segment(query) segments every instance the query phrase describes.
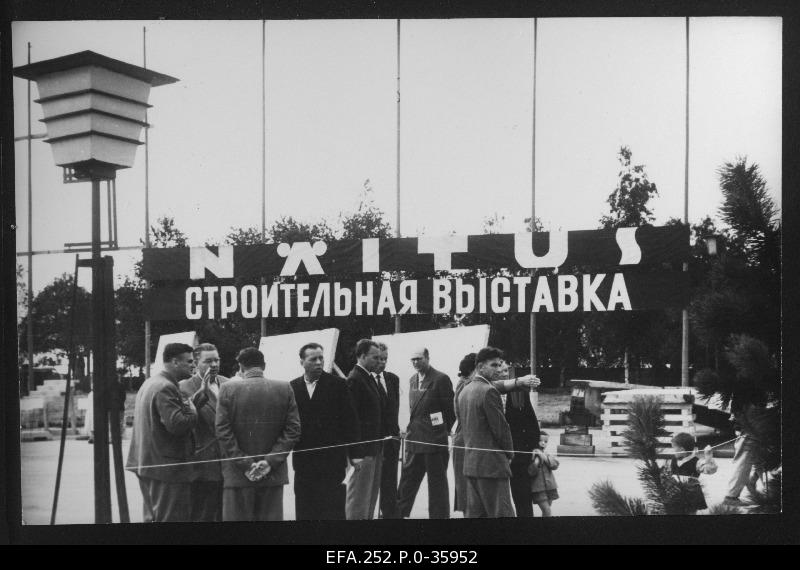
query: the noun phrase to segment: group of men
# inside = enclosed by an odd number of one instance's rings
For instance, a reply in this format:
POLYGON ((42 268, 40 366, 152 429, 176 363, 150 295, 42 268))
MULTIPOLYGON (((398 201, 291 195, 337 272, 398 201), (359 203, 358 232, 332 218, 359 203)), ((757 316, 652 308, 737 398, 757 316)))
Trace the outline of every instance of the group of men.
POLYGON ((219 352, 213 344, 169 344, 164 349, 162 370, 144 382, 137 395, 132 439, 126 468, 137 474, 143 498, 144 522, 195 522, 283 520, 283 486, 289 483, 287 457, 292 453, 296 520, 346 520, 373 519, 377 509, 381 518, 408 518, 423 478, 428 476, 429 518, 449 518, 450 506, 448 479, 449 436, 458 415, 465 443, 464 474, 467 479, 466 516, 514 516, 508 486, 513 445, 497 390, 491 389, 502 367, 502 352, 488 347, 477 353, 475 378, 456 396, 449 376, 431 367, 427 347, 415 351, 410 361, 416 372, 409 380, 410 419, 405 431, 399 429, 400 378, 386 370, 388 346, 363 338, 355 347, 356 364, 345 380, 324 371, 325 357, 322 345, 310 342, 298 350, 303 375, 288 382, 264 378, 265 356, 256 348, 244 348, 237 356, 239 370, 235 379, 221 377, 219 352), (406 445, 398 484, 398 463, 403 438, 406 445))

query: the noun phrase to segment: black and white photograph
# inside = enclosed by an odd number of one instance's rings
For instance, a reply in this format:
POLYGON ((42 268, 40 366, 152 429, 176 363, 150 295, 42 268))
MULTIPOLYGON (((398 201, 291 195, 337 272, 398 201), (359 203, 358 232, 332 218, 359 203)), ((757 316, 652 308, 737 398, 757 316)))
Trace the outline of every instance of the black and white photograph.
POLYGON ((484 519, 655 516, 761 517, 782 514, 782 422, 783 18, 776 16, 670 16, 652 17, 528 17, 293 19, 139 19, 13 20, 10 25, 16 302, 16 378, 18 385, 21 526, 302 521, 411 525, 430 519, 484 519))

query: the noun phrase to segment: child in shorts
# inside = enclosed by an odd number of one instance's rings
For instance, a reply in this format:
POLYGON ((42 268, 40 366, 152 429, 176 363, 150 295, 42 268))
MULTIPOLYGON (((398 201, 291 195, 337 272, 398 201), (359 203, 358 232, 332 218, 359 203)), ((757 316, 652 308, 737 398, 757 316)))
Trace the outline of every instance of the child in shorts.
POLYGON ((542 431, 540 433, 539 448, 533 451, 533 457, 529 469, 531 480, 532 501, 539 506, 543 517, 552 516, 551 508, 552 502, 558 498, 557 485, 553 472, 559 465, 558 460, 553 456, 545 452, 549 439, 549 433, 542 431))

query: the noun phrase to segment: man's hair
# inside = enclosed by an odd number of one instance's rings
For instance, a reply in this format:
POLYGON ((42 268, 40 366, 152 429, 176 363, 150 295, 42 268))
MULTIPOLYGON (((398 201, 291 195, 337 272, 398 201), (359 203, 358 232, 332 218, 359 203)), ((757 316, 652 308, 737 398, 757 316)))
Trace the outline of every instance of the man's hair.
POLYGON ((186 353, 193 353, 193 348, 187 344, 181 343, 170 343, 165 346, 162 360, 164 363, 168 363, 174 358, 186 353))
POLYGON ((469 353, 463 357, 459 364, 459 375, 465 378, 471 375, 475 369, 476 365, 476 353, 469 353))
POLYGON ((492 347, 486 347, 479 350, 476 356, 475 360, 476 366, 484 362, 497 358, 502 359, 503 357, 503 352, 499 349, 492 347))
POLYGON ((302 346, 299 351, 299 356, 302 361, 305 357, 305 351, 309 349, 323 349, 322 345, 314 342, 310 342, 302 346))
POLYGON ((199 359, 202 352, 211 351, 217 351, 217 347, 210 343, 202 343, 195 347, 193 351, 193 356, 195 360, 199 359))
POLYGON ((541 430, 540 433, 540 437, 545 436, 545 437, 549 437, 549 433, 545 431, 541 430))
POLYGON ((362 356, 368 353, 370 349, 374 347, 380 349, 379 345, 374 341, 370 339, 362 339, 357 342, 355 354, 357 358, 362 356))
POLYGON ((265 369, 265 361, 263 353, 259 350, 253 347, 248 347, 241 350, 236 357, 236 361, 244 368, 258 368, 265 369))
POLYGON ((379 350, 384 351, 388 351, 388 347, 385 343, 381 342, 377 342, 377 343, 379 350))
POLYGON ((690 450, 694 449, 695 445, 695 438, 689 433, 682 432, 673 436, 672 443, 677 446, 684 450, 690 450))

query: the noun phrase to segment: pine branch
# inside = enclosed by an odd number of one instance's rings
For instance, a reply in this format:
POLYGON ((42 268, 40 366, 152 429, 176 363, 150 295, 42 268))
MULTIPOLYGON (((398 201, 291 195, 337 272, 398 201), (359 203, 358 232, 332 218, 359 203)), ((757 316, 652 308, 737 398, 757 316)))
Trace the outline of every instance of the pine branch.
POLYGON ((618 493, 611 482, 606 481, 596 483, 590 488, 589 493, 593 507, 598 514, 605 516, 641 516, 650 514, 644 501, 637 498, 628 498, 623 496, 618 493))

